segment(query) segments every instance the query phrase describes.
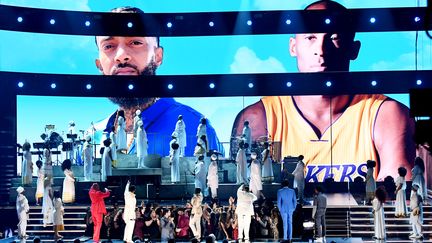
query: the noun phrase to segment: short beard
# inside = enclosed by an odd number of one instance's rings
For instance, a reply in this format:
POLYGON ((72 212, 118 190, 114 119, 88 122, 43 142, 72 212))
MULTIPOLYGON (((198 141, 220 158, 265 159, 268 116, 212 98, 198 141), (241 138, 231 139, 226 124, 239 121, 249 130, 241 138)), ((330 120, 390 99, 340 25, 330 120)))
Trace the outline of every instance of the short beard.
MULTIPOLYGON (((145 98, 121 97, 109 97, 109 100, 115 104, 116 104, 122 108, 126 109, 137 108, 143 108, 148 106, 154 102, 156 98, 153 97, 145 98)), ((151 76, 156 74, 157 64, 152 60, 143 70, 139 72, 139 75, 146 76, 151 76)))

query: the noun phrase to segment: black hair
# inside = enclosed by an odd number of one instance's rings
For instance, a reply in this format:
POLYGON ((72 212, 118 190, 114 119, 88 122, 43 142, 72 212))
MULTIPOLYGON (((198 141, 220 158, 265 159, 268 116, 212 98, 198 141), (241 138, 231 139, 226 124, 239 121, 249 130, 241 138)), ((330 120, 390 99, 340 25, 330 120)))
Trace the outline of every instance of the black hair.
POLYGON ((299 155, 298 158, 298 160, 303 160, 304 158, 304 156, 303 155, 299 155))
POLYGON ((405 177, 407 173, 407 172, 406 168, 402 167, 399 167, 398 170, 398 174, 403 177, 405 177))
POLYGON ((382 203, 385 203, 387 196, 387 195, 386 191, 384 187, 381 186, 376 189, 375 194, 376 198, 382 203))
POLYGON ((245 142, 242 140, 241 142, 240 140, 239 147, 239 148, 244 149, 245 142))
POLYGON ((244 123, 245 126, 248 126, 249 125, 249 121, 247 120, 245 120, 244 123))
POLYGON ((40 238, 36 236, 33 240, 33 243, 40 243, 41 241, 41 239, 40 238))
POLYGON ((425 171, 425 167, 423 159, 420 157, 416 157, 414 161, 414 165, 417 165, 423 172, 425 171))
POLYGON ((36 162, 36 166, 39 168, 41 168, 43 163, 41 160, 37 160, 36 162))
POLYGON ((76 239, 72 242, 77 243, 81 243, 80 239, 76 239))
POLYGON ((129 188, 130 193, 131 192, 135 192, 136 188, 135 185, 130 185, 129 188))
POLYGON ((29 142, 25 142, 22 146, 22 149, 25 151, 29 151, 31 148, 31 144, 29 142))
POLYGON ((198 160, 204 160, 204 156, 202 155, 201 154, 198 158, 198 160))
POLYGON ((195 188, 195 194, 197 194, 201 193, 201 188, 195 188))
POLYGON ((249 144, 248 143, 244 143, 244 147, 245 149, 249 148, 249 144))
POLYGON ((288 180, 283 180, 281 183, 281 187, 288 187, 289 185, 290 184, 288 180))
POLYGON ((107 138, 109 139, 104 140, 103 143, 105 147, 109 147, 111 143, 111 139, 107 138))
POLYGON ((204 117, 200 119, 200 123, 206 125, 207 123, 207 119, 204 117))
POLYGON ((55 190, 53 194, 54 198, 61 198, 61 194, 59 190, 56 190, 56 192, 55 190))
POLYGON ((61 166, 61 168, 63 171, 67 169, 70 170, 72 165, 72 163, 70 159, 65 159, 67 160, 64 160, 61 166))
POLYGON ((177 150, 179 148, 179 144, 174 142, 174 143, 171 144, 171 148, 175 150, 177 150))
POLYGON ((324 191, 323 187, 318 185, 318 186, 315 187, 315 190, 318 192, 323 193, 324 191))
POLYGON ((119 110, 118 113, 118 117, 120 117, 120 116, 124 118, 125 118, 125 115, 124 110, 119 110))
POLYGON ((374 168, 376 166, 376 162, 373 160, 368 160, 366 163, 367 168, 374 168))

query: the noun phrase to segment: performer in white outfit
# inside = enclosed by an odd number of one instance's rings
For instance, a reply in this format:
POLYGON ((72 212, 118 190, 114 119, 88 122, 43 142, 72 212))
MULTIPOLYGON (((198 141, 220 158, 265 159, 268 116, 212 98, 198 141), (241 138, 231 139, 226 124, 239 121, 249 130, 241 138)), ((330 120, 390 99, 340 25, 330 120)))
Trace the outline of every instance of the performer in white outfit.
POLYGON ((37 177, 38 175, 37 182, 37 186, 35 196, 36 205, 39 205, 41 200, 42 197, 43 199, 44 189, 44 180, 45 176, 42 168, 42 164, 43 164, 41 160, 37 160, 39 161, 36 161, 37 171, 37 177))
POLYGON ((93 147, 91 143, 91 137, 92 136, 88 135, 86 137, 86 142, 84 143, 82 157, 83 157, 84 165, 84 177, 86 181, 91 181, 92 177, 93 169, 93 147))
POLYGON ((51 184, 53 184, 53 175, 52 160, 49 142, 47 140, 44 145, 43 158, 43 169, 45 177, 48 177, 50 181, 51 184))
POLYGON ((239 188, 237 192, 237 207, 235 211, 238 221, 238 236, 239 242, 242 238, 245 242, 249 242, 249 233, 251 221, 251 218, 254 214, 253 202, 258 199, 254 194, 250 192, 248 187, 243 184, 239 188))
POLYGON ((195 188, 195 192, 191 200, 191 203, 192 207, 190 219, 189 224, 190 229, 191 229, 194 236, 198 241, 199 243, 201 236, 201 219, 203 212, 201 203, 202 205, 203 196, 200 188, 195 188))
POLYGON ((206 171, 204 165, 204 156, 200 156, 197 161, 194 169, 195 183, 195 188, 200 188, 202 192, 206 187, 206 171))
POLYGON ((270 155, 269 144, 270 143, 266 142, 264 144, 264 148, 265 148, 261 154, 263 163, 262 174, 262 178, 263 182, 270 183, 273 181, 274 177, 273 168, 272 159, 270 155))
POLYGON ((207 180, 207 184, 211 191, 211 195, 213 199, 217 198, 218 180, 218 164, 217 159, 218 159, 216 154, 212 154, 211 157, 211 161, 208 170, 207 180))
POLYGON ((32 181, 33 165, 32 160, 32 156, 30 151, 31 147, 30 143, 26 141, 23 145, 22 148, 23 152, 22 171, 22 185, 31 185, 32 181))
POLYGON ((371 201, 372 201, 375 195, 376 186, 376 182, 374 176, 374 167, 376 166, 376 162, 372 160, 368 160, 366 164, 367 165, 366 184, 366 197, 365 201, 367 205, 371 205, 371 201))
POLYGON ((110 149, 111 147, 112 155, 112 164, 115 169, 117 166, 117 149, 118 151, 117 144, 117 135, 115 131, 115 127, 112 127, 112 131, 109 133, 109 137, 111 140, 110 149))
POLYGON ((75 157, 75 156, 77 149, 75 144, 76 138, 74 138, 71 136, 77 135, 75 128, 76 125, 74 121, 72 119, 68 124, 68 129, 67 134, 72 137, 67 139, 70 144, 71 144, 71 150, 67 152, 68 154, 67 158, 71 160, 72 161, 74 161, 75 157))
POLYGON ((119 110, 118 112, 117 125, 117 150, 124 151, 128 150, 127 149, 127 143, 126 126, 126 122, 124 112, 123 110, 119 110))
POLYGON ((148 145, 148 141, 146 132, 144 128, 143 123, 140 119, 137 123, 138 128, 137 131, 136 142, 137 150, 138 164, 138 168, 148 168, 145 164, 145 157, 147 157, 148 153, 147 154, 148 145))
POLYGON ((424 172, 425 174, 425 167, 423 159, 419 157, 416 157, 414 162, 414 166, 412 170, 412 185, 417 184, 419 187, 418 194, 422 197, 424 206, 425 205, 427 205, 427 188, 426 186, 424 172))
POLYGON ((263 197, 265 200, 265 196, 262 192, 263 186, 262 188, 261 168, 261 162, 257 159, 257 155, 256 152, 252 152, 251 155, 252 163, 251 161, 250 174, 250 180, 249 187, 251 192, 258 198, 263 197))
POLYGON ((208 144, 207 139, 205 135, 200 135, 202 136, 198 138, 196 148, 195 146, 194 154, 197 158, 201 156, 206 156, 206 154, 208 151, 208 144))
POLYGON ((398 217, 406 217, 408 214, 407 206, 406 201, 406 194, 405 189, 406 191, 406 184, 405 177, 407 173, 407 171, 404 167, 400 167, 399 166, 398 171, 399 176, 397 177, 395 182, 396 188, 395 195, 396 193, 395 210, 395 216, 398 217))
POLYGON ((239 149, 237 153, 236 160, 237 165, 236 182, 238 185, 241 184, 248 183, 247 176, 247 168, 246 163, 247 165, 247 159, 245 151, 245 147, 248 145, 243 142, 245 141, 241 141, 239 145, 239 149))
POLYGON ((26 234, 27 222, 29 218, 29 206, 28 201, 24 194, 23 195, 24 190, 25 189, 21 186, 16 189, 17 192, 16 207, 17 212, 19 221, 18 226, 18 237, 21 239, 27 238, 29 236, 26 234))
POLYGON ((106 139, 103 143, 104 143, 104 150, 102 158, 101 178, 101 181, 106 181, 107 177, 112 175, 112 154, 113 152, 110 147, 111 141, 110 139, 106 139))
POLYGON ((293 188, 297 188, 297 193, 298 193, 297 197, 299 201, 299 203, 303 205, 304 200, 303 195, 304 195, 305 181, 305 174, 304 176, 305 170, 305 165, 303 161, 304 157, 305 156, 301 155, 298 157, 298 161, 296 167, 292 173, 292 174, 294 177, 294 179, 293 188))
POLYGON ((63 191, 62 196, 64 203, 71 203, 75 202, 75 180, 74 175, 71 169, 71 161, 67 158, 62 164, 62 169, 64 172, 65 177, 63 183, 63 191))
POLYGON ((244 121, 244 126, 242 132, 242 139, 243 139, 245 143, 249 145, 248 149, 246 149, 247 153, 249 153, 252 145, 252 132, 250 127, 249 126, 249 121, 245 120, 247 121, 244 121))
POLYGON ((133 242, 132 239, 135 223, 136 215, 135 211, 136 205, 135 186, 131 185, 130 186, 130 181, 128 181, 124 192, 124 198, 125 204, 123 216, 123 219, 126 224, 124 231, 124 234, 123 241, 129 243, 133 242))
POLYGON ((374 217, 374 225, 375 223, 374 232, 375 232, 374 239, 382 241, 385 240, 386 236, 385 221, 384 208, 383 208, 386 198, 386 194, 385 190, 381 187, 380 187, 376 190, 375 195, 375 197, 372 202, 372 205, 374 217))
POLYGON ((141 112, 139 109, 135 111, 135 116, 133 120, 133 129, 134 137, 136 137, 136 134, 139 126, 138 123, 140 121, 142 121, 141 116, 141 112))
POLYGON ((44 180, 44 193, 42 203, 43 226, 44 227, 53 224, 53 213, 54 209, 53 204, 53 194, 51 185, 51 181, 47 176, 44 180))
POLYGON ((177 133, 175 132, 174 131, 172 135, 172 139, 170 142, 170 152, 169 157, 170 157, 171 177, 171 182, 174 183, 180 182, 180 176, 179 155, 180 151, 178 141, 176 137, 177 137, 177 133))
POLYGON ((422 239, 423 237, 422 232, 423 216, 422 201, 421 197, 418 193, 419 187, 417 184, 413 184, 410 199, 410 207, 411 211, 410 218, 410 222, 412 226, 412 232, 409 236, 409 238, 416 239, 422 239))
POLYGON ((197 133, 196 135, 197 139, 201 138, 202 135, 205 135, 207 139, 208 136, 207 135, 206 127, 207 127, 206 123, 207 125, 207 120, 204 116, 202 119, 201 117, 200 124, 199 124, 197 129, 197 133))
POLYGON ((182 115, 179 115, 176 123, 174 132, 176 132, 179 146, 179 154, 181 157, 185 156, 185 148, 187 145, 187 138, 185 122, 184 121, 182 115))
POLYGON ((62 238, 64 237, 57 232, 64 230, 64 220, 63 222, 64 209, 63 205, 62 200, 60 197, 60 193, 59 191, 55 191, 54 193, 53 206, 54 210, 53 211, 53 217, 54 233, 54 237, 57 239, 62 238))

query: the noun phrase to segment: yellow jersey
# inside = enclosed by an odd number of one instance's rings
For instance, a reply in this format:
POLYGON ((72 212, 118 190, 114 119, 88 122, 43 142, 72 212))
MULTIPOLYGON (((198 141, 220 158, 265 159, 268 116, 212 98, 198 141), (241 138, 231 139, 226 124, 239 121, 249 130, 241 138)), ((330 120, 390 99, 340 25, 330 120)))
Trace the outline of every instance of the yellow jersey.
MULTIPOLYGON (((288 156, 293 156, 304 155, 304 161, 306 165, 306 182, 321 182, 332 174, 335 181, 351 181, 358 176, 366 177, 366 160, 374 160, 378 162, 378 157, 374 142, 374 126, 377 115, 381 105, 387 98, 386 96, 377 94, 353 96, 349 105, 339 118, 332 123, 323 133, 319 138, 306 119, 302 116, 294 102, 292 96, 271 96, 262 98, 266 113, 268 133, 275 142, 281 142, 281 154, 283 157, 288 156)), ((378 175, 379 167, 375 171, 375 177, 378 175)))

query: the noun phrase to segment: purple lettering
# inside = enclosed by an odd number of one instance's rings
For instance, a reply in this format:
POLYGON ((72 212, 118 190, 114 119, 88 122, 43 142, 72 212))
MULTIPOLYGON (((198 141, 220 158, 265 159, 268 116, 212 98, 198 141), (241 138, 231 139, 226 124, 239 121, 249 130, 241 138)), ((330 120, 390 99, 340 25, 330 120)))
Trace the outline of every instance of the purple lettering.
POLYGON ((364 176, 362 177, 366 178, 367 171, 366 167, 366 163, 359 165, 357 169, 357 173, 361 176, 364 176))
POLYGON ((342 165, 343 169, 342 174, 340 180, 340 182, 344 182, 345 180, 345 178, 347 178, 349 182, 353 182, 353 179, 350 177, 355 173, 356 169, 356 166, 352 164, 345 164, 347 165, 342 165))

